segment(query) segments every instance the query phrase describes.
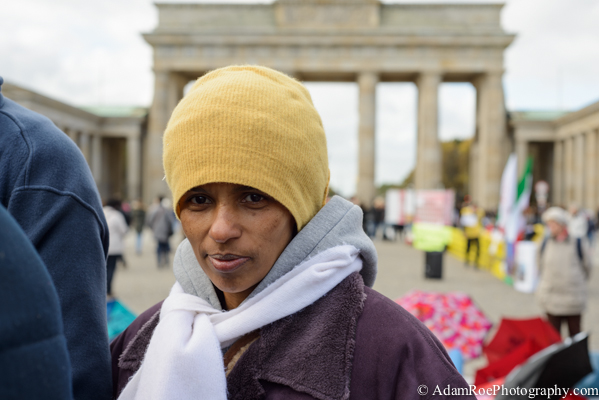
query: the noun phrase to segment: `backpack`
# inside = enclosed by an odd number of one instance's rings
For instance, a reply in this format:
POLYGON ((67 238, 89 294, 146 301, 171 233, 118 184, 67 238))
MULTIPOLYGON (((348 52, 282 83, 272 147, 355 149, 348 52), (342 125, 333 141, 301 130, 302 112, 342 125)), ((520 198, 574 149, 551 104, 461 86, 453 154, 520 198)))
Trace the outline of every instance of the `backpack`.
MULTIPOLYGON (((584 259, 582 248, 582 239, 580 238, 576 238, 576 242, 577 252, 581 264, 583 263, 584 259)), ((543 254, 547 243, 548 239, 546 236, 543 240, 540 251, 541 258, 543 254)))

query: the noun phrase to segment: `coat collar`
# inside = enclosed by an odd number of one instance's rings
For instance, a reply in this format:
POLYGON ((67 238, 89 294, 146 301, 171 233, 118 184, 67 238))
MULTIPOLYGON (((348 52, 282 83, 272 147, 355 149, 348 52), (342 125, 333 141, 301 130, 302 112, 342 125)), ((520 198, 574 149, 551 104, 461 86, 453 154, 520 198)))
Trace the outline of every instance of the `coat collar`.
POLYGON ((229 375, 228 384, 231 393, 236 393, 235 399, 257 399, 262 397, 263 391, 258 381, 262 380, 287 386, 298 392, 306 393, 320 400, 349 399, 351 371, 354 350, 357 321, 362 312, 365 298, 363 281, 359 273, 354 273, 318 301, 301 311, 262 328, 261 337, 242 357, 237 364, 244 368, 234 368, 229 375))
MULTIPOLYGON (((242 399, 246 400, 263 398, 265 393, 261 381, 265 381, 287 386, 296 391, 308 394, 319 400, 335 400, 348 399, 354 350, 357 321, 362 312, 365 298, 363 278, 356 271, 319 300, 299 312, 263 327, 260 332, 260 337, 242 356, 229 375, 227 381, 231 399, 242 399)), ((119 368, 136 371, 139 367, 159 318, 159 312, 146 322, 127 346, 119 360, 119 368)))

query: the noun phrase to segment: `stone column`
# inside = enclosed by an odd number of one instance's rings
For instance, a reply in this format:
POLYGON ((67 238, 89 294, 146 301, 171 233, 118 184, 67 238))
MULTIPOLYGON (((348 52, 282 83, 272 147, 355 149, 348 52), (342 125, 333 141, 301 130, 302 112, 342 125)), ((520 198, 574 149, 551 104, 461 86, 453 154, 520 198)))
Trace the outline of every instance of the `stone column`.
POLYGON ((154 99, 150 110, 148 123, 147 136, 145 141, 144 164, 144 200, 147 204, 158 195, 167 195, 169 192, 167 184, 163 179, 164 175, 162 164, 162 136, 172 112, 176 105, 183 95, 184 81, 179 75, 166 71, 155 71, 155 78, 154 99))
POLYGON ((371 206, 375 195, 375 125, 376 109, 375 98, 376 86, 379 80, 378 74, 368 72, 359 74, 358 78, 359 94, 359 127, 358 140, 359 144, 358 151, 358 167, 357 196, 361 204, 367 208, 371 206))
POLYGON ((470 150, 469 165, 468 188, 468 193, 473 199, 478 200, 478 193, 477 195, 479 189, 477 185, 478 183, 478 172, 477 167, 479 162, 478 151, 478 143, 473 140, 471 144, 470 150))
POLYGON ((131 200, 139 199, 141 195, 141 146, 140 137, 136 135, 137 136, 131 136, 127 138, 127 191, 128 199, 131 200))
POLYGON ((516 141, 517 168, 518 174, 518 179, 523 175, 526 164, 528 155, 528 142, 525 140, 520 140, 520 139, 516 141))
POLYGON ((552 189, 552 197, 549 201, 554 205, 561 205, 564 201, 563 191, 563 187, 564 163, 564 148, 563 141, 559 140, 554 143, 554 159, 553 182, 551 183, 552 189))
POLYGON ((182 99, 185 86, 189 81, 185 76, 179 74, 173 73, 169 73, 169 90, 168 99, 170 112, 169 113, 169 119, 170 115, 181 99, 182 99))
MULTIPOLYGON (((595 199, 595 204, 593 208, 593 212, 597 213, 599 206, 599 174, 596 170, 594 173, 596 178, 593 187, 594 187, 595 199)), ((599 157, 599 129, 595 129, 594 131, 595 135, 595 151, 596 157, 599 157)), ((599 161, 595 160, 595 169, 599 167, 599 161)))
POLYGON ((102 179, 102 138, 99 134, 95 134, 92 138, 92 144, 91 171, 97 186, 100 187, 102 179))
POLYGON ((564 196, 562 197, 563 205, 568 208, 570 202, 572 202, 574 198, 573 189, 573 137, 567 137, 564 142, 564 177, 563 192, 564 196))
POLYGON ((441 74, 434 72, 424 72, 418 78, 416 82, 418 89, 418 124, 417 153, 415 173, 415 189, 436 189, 442 187, 441 160, 441 150, 438 138, 438 90, 441 79, 441 74))
POLYGON ((584 168, 585 164, 585 151, 584 147, 585 145, 584 140, 585 138, 583 134, 579 133, 574 137, 574 170, 575 168, 574 176, 575 194, 574 201, 581 207, 583 206, 584 198, 584 192, 585 172, 584 168))
POLYGON ((599 166, 596 161, 597 153, 597 132, 593 130, 586 132, 585 145, 585 164, 583 168, 585 176, 585 184, 584 182, 585 196, 584 207, 592 210, 596 210, 598 190, 596 185, 597 179, 597 174, 596 170, 599 166))
POLYGON ((505 164, 506 118, 502 80, 502 71, 492 71, 476 79, 473 83, 477 89, 477 111, 478 145, 477 187, 478 197, 477 201, 482 208, 489 210, 497 209, 499 203, 501 175, 505 164))
POLYGON ((79 142, 79 146, 89 166, 90 164, 90 136, 88 132, 82 132, 80 133, 79 142))

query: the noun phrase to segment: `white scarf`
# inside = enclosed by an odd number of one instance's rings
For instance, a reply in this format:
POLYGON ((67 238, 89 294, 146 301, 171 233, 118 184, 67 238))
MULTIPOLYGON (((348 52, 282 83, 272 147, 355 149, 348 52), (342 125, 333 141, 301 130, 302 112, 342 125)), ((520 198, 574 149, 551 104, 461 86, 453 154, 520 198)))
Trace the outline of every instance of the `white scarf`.
POLYGON ((123 400, 204 399, 227 400, 227 391, 225 369, 221 348, 229 346, 244 335, 280 319, 293 314, 313 303, 327 293, 348 276, 362 268, 362 261, 358 256, 360 251, 350 244, 331 248, 302 263, 235 309, 225 312, 215 309, 206 301, 196 296, 184 293, 179 283, 175 283, 169 295, 162 305, 159 322, 152 336, 141 367, 131 379, 118 399, 123 400))

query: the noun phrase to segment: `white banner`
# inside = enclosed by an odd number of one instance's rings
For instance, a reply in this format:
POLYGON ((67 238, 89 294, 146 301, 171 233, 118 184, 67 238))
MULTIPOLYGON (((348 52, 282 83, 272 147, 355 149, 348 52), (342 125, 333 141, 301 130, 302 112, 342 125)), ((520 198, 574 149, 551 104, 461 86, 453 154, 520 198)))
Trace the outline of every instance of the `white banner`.
POLYGON ((515 260, 516 268, 514 276, 514 288, 519 291, 527 293, 531 293, 535 291, 538 277, 537 264, 537 243, 530 241, 518 241, 515 246, 515 260))

